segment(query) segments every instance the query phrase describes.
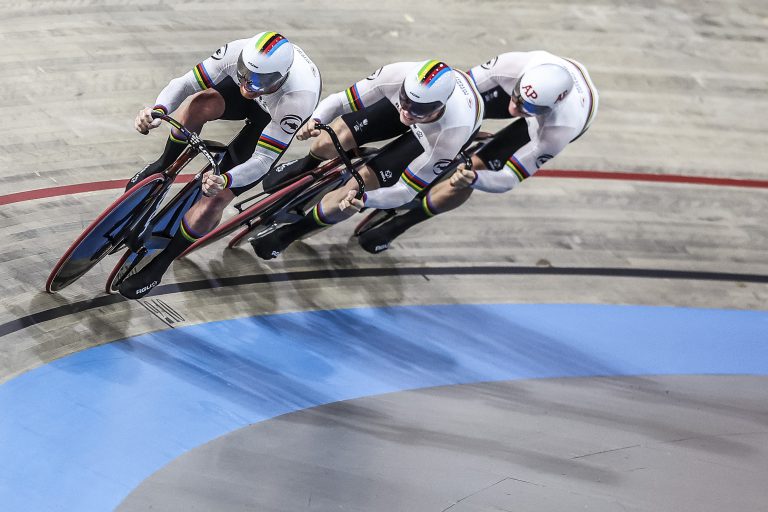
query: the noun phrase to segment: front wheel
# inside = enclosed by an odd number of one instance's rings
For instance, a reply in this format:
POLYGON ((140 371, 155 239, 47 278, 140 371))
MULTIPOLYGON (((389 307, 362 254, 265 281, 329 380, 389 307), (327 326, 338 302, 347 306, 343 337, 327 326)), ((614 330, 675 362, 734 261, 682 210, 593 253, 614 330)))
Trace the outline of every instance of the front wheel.
POLYGON ((165 180, 161 174, 153 174, 123 194, 106 209, 83 232, 71 245, 53 268, 46 282, 46 291, 51 293, 56 292, 70 285, 91 269, 102 259, 123 244, 138 220, 154 206, 153 202, 162 196, 159 192, 165 180))

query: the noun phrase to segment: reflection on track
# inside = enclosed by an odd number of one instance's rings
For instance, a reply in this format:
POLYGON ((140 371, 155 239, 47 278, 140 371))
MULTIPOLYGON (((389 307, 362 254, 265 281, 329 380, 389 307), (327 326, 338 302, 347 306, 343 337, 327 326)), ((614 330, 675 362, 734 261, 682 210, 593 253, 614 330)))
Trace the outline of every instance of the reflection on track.
MULTIPOLYGON (((153 297, 167 294, 254 284, 321 279, 388 277, 386 276, 507 275, 620 277, 663 279, 723 281, 751 283, 768 283, 768 275, 715 272, 632 268, 558 267, 486 266, 482 267, 408 267, 386 268, 360 268, 288 272, 269 274, 258 274, 219 278, 212 280, 202 280, 158 286, 152 293, 153 297)), ((43 322, 117 303, 127 300, 118 295, 108 295, 64 305, 22 317, 0 325, 0 337, 43 322)))

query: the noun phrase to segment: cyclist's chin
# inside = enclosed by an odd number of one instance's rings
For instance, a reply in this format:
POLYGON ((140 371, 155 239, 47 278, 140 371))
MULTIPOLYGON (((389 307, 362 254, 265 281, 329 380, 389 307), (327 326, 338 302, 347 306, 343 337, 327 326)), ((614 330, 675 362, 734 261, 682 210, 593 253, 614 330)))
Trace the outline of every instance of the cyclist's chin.
POLYGON ((419 121, 417 119, 409 116, 402 110, 400 110, 400 121, 403 125, 408 126, 410 126, 415 124, 419 121))
POLYGON ((240 87, 240 94, 245 98, 251 100, 253 100, 259 97, 260 95, 259 93, 255 93, 248 91, 242 87, 240 87))

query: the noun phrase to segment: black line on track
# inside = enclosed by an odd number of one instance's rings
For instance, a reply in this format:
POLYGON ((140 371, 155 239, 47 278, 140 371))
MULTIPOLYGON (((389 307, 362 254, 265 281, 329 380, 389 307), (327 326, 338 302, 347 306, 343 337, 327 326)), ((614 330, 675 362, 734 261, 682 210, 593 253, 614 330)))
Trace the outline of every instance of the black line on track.
MULTIPOLYGON (((429 276, 516 275, 561 276, 624 277, 659 279, 747 282, 752 283, 768 283, 768 275, 694 271, 683 271, 658 269, 602 268, 583 267, 577 268, 494 266, 485 267, 431 267, 367 268, 333 269, 288 272, 269 274, 260 274, 199 280, 181 283, 161 285, 154 290, 151 297, 155 298, 167 294, 254 284, 322 279, 337 279, 400 276, 429 276)), ((56 307, 0 324, 0 337, 43 322, 90 310, 115 304, 127 300, 119 295, 107 295, 56 307)))

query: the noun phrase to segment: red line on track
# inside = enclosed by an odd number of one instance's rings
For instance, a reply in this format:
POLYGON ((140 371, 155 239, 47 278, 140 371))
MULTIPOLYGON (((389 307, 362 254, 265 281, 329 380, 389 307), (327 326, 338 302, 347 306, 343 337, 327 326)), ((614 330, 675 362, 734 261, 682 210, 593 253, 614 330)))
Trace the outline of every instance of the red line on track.
MULTIPOLYGON (((768 188, 768 180, 760 180, 698 177, 694 176, 651 174, 623 172, 571 170, 542 170, 536 173, 535 177, 585 179, 640 181, 668 183, 677 183, 754 188, 768 188)), ((104 181, 78 184, 26 191, 0 196, 0 205, 85 192, 123 188, 127 180, 110 180, 104 181)), ((186 183, 192 179, 193 174, 182 174, 177 179, 177 183, 186 183)))
POLYGON ((594 179, 609 180, 643 181, 669 183, 679 183, 756 188, 768 188, 768 180, 759 180, 701 177, 682 175, 668 175, 622 172, 598 171, 566 170, 541 170, 536 173, 536 177, 540 176, 556 178, 594 179))
MULTIPOLYGON (((0 205, 58 196, 94 191, 114 189, 123 189, 128 181, 124 179, 122 180, 112 180, 79 184, 38 189, 0 196, 0 205)), ((185 174, 177 176, 176 183, 185 183, 191 180, 195 176, 191 174, 185 174)))

